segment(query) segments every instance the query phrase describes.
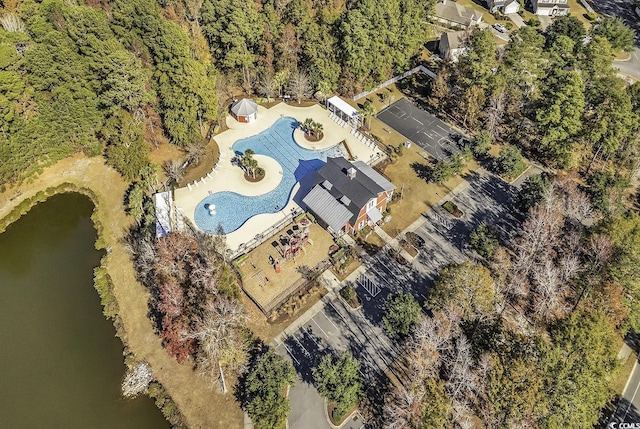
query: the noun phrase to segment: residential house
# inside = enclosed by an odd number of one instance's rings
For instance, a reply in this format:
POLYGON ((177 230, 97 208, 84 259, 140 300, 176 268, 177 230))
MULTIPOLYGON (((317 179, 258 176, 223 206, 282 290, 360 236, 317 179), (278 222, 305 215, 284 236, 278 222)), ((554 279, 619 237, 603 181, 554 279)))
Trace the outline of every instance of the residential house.
POLYGON ((381 221, 396 187, 388 180, 362 161, 350 162, 343 157, 327 158, 327 163, 317 171, 313 189, 302 199, 307 209, 315 216, 320 224, 331 229, 336 233, 346 232, 355 233, 367 226, 372 226, 381 221))
POLYGON ((478 26, 482 21, 482 17, 483 13, 471 8, 466 7, 459 4, 454 1, 448 0, 443 0, 435 5, 435 14, 432 18, 438 21, 453 27, 470 28, 468 27, 478 26))
POLYGON ((567 3, 567 0, 531 0, 534 13, 540 16, 561 16, 568 15, 570 7, 567 3))
POLYGON ((487 4, 488 8, 491 13, 500 12, 506 15, 516 13, 520 10, 520 3, 516 0, 487 0, 487 4))
POLYGON ((456 62, 464 50, 463 41, 466 37, 466 31, 456 31, 454 32, 447 32, 442 34, 439 42, 438 49, 443 59, 448 59, 454 62, 456 62))

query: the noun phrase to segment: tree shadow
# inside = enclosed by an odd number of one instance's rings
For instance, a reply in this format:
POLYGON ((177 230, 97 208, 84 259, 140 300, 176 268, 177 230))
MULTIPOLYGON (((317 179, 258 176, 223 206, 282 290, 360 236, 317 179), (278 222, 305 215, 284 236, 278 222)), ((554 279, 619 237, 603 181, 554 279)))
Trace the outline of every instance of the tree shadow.
POLYGON ((433 169, 430 165, 418 162, 414 162, 409 166, 412 168, 419 178, 424 180, 428 182, 432 181, 433 175, 433 169))

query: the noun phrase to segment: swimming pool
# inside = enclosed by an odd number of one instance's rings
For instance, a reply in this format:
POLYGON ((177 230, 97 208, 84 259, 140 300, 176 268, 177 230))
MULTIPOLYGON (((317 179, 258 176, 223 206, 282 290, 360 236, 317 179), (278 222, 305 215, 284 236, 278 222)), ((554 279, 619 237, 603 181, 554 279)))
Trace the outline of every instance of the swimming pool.
POLYGON ((219 225, 225 233, 233 232, 242 226, 249 218, 262 213, 276 213, 287 205, 292 190, 296 183, 309 174, 315 172, 325 164, 327 157, 344 156, 344 150, 340 144, 321 151, 305 149, 296 143, 293 136, 295 130, 298 126, 298 121, 292 118, 285 117, 278 120, 268 129, 254 136, 237 141, 233 144, 232 148, 236 154, 242 154, 250 147, 256 154, 268 156, 274 159, 282 166, 283 176, 279 184, 274 190, 259 196, 244 196, 234 192, 219 192, 209 195, 196 206, 194 217, 196 224, 201 230, 215 234, 219 225), (211 205, 215 206, 215 215, 211 215, 209 209, 211 205))

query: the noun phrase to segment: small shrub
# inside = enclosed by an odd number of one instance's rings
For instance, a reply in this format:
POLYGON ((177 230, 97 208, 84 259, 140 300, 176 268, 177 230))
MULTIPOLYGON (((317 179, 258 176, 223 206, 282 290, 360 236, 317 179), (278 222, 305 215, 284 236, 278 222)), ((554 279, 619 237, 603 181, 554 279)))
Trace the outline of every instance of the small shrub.
POLYGON ((528 25, 534 28, 540 27, 541 24, 539 20, 535 18, 531 17, 527 22, 528 25))
POLYGON ((356 293, 352 286, 351 285, 347 285, 340 290, 340 294, 345 300, 346 301, 350 301, 355 298, 356 294, 356 293))
POLYGON ((589 12, 584 15, 589 21, 595 21, 598 17, 597 13, 593 12, 589 12))
POLYGON ((454 216, 459 218, 463 215, 462 211, 458 208, 456 204, 451 201, 447 201, 442 204, 443 208, 448 212, 454 216))

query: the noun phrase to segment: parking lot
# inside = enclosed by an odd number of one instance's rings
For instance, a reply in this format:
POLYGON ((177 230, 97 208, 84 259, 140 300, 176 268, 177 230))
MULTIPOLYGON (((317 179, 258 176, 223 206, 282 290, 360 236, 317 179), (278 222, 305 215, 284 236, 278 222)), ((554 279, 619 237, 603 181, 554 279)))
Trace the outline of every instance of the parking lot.
MULTIPOLYGON (((388 244, 365 262, 366 270, 354 280, 353 284, 362 304, 362 309, 352 310, 339 298, 330 302, 299 329, 283 341, 277 348, 277 352, 291 361, 301 380, 291 389, 290 397, 292 410, 289 421, 290 428, 328 428, 322 399, 313 386, 312 370, 326 353, 349 351, 361 362, 361 371, 370 396, 383 400, 390 376, 404 378, 393 364, 401 352, 397 342, 387 336, 383 329, 382 319, 384 306, 388 296, 392 293, 400 291, 411 293, 421 304, 425 302, 441 268, 450 263, 460 263, 474 254, 468 249, 469 234, 483 221, 497 226, 504 239, 509 239, 518 221, 509 211, 515 189, 495 176, 479 173, 467 177, 468 186, 450 199, 464 212, 459 220, 439 208, 426 212, 414 232, 426 241, 417 258, 410 264, 402 264, 389 255, 391 249, 388 244)), ((362 421, 350 422, 347 427, 360 427, 362 421)))
POLYGON ((426 151, 429 155, 438 160, 448 159, 452 155, 460 152, 457 145, 457 140, 461 137, 459 133, 441 120, 421 108, 404 97, 379 113, 377 118, 426 151))

